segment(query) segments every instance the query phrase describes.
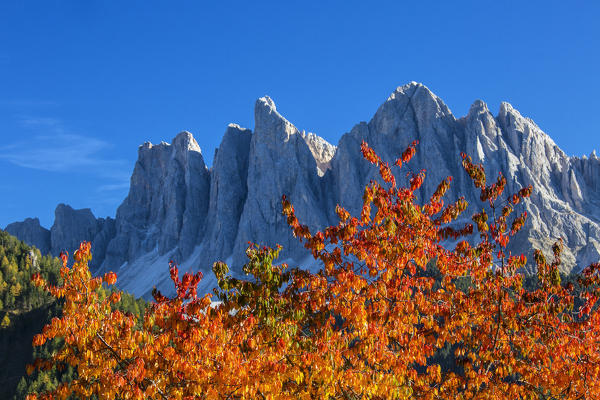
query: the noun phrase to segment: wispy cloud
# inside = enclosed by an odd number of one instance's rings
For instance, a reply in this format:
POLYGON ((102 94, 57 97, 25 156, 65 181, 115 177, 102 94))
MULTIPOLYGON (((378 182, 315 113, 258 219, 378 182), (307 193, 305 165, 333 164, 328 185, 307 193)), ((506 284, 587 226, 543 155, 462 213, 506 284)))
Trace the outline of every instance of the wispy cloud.
POLYGON ((102 185, 98 186, 97 191, 100 192, 117 191, 121 191, 125 189, 128 189, 130 185, 129 181, 127 180, 128 181, 114 184, 110 184, 102 185))
MULTIPOLYGON (((129 185, 132 163, 116 154, 113 143, 93 136, 76 133, 59 118, 53 115, 41 115, 32 112, 13 115, 12 129, 16 129, 20 135, 15 135, 13 141, 0 141, 0 166, 8 163, 23 168, 48 172, 47 179, 53 179, 52 174, 67 174, 74 177, 83 178, 92 185, 92 189, 82 194, 65 193, 87 207, 91 207, 97 215, 114 215, 115 209, 125 196, 129 185)), ((65 177, 56 175, 57 179, 61 180, 65 177)))
POLYGON ((101 176, 114 178, 127 176, 120 170, 128 164, 123 160, 105 158, 100 153, 108 149, 110 144, 99 139, 72 134, 59 133, 52 135, 38 135, 29 140, 0 146, 0 159, 22 167, 54 172, 82 172, 87 171, 101 176))
POLYGON ((19 120, 20 124, 26 127, 35 128, 39 127, 50 128, 63 132, 61 120, 57 118, 49 117, 39 117, 21 116, 19 120))
POLYGON ((59 106, 58 102, 50 100, 30 99, 0 99, 0 106, 2 107, 23 109, 38 108, 52 107, 59 106))
POLYGON ((17 119, 18 123, 24 130, 44 133, 32 136, 26 140, 0 145, 0 159, 21 167, 52 172, 84 173, 106 179, 107 181, 103 186, 105 191, 123 190, 128 185, 130 165, 124 160, 107 157, 106 154, 112 145, 105 141, 92 137, 69 133, 60 118, 44 116, 19 115, 17 119))

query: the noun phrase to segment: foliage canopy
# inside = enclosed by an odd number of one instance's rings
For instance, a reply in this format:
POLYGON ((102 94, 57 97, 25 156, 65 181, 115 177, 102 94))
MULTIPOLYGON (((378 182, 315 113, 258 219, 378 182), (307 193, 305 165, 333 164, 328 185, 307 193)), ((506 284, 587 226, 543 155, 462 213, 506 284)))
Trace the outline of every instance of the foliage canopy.
POLYGON ((451 183, 451 176, 441 182, 428 201, 419 206, 415 195, 426 173, 411 174, 407 187, 398 186, 391 168, 401 167, 416 154, 414 142, 391 167, 363 142, 362 155, 379 169, 381 179, 365 187, 361 216, 352 216, 340 206, 335 209, 340 223, 315 234, 299 222, 289 201, 283 197, 283 211, 294 233, 324 266, 318 274, 273 263, 280 250, 250 245, 244 270, 252 279, 234 279, 223 262, 213 266, 220 287, 214 291, 221 303, 211 303, 212 295, 198 296, 195 290, 202 273, 179 275, 175 264, 170 269, 177 294, 171 299, 155 291, 155 300, 140 322, 135 316, 113 309, 120 300, 118 292, 102 299, 98 291, 103 282, 111 286, 116 280, 115 273, 93 278, 86 266, 91 257, 89 243, 83 243, 74 255, 75 263, 70 269, 64 254, 61 285, 50 285, 38 274, 32 280, 65 303, 62 317, 53 319, 34 340, 36 347, 56 337, 64 338, 64 346, 48 359, 39 359, 29 369, 72 366, 77 372, 77 378, 38 398, 77 396, 87 398, 228 399, 363 399, 446 398, 561 399, 596 398, 600 393, 600 315, 597 311, 599 264, 586 268, 578 283, 584 290, 561 284, 559 270, 561 243, 554 245, 554 260, 548 263, 541 252, 534 253, 539 283, 535 289, 523 288, 523 276, 518 272, 528 262, 523 255, 513 255, 505 248, 526 221, 527 214, 512 215, 518 204, 531 194, 531 186, 506 197, 504 176, 489 185, 482 167, 463 154, 463 166, 479 191, 484 210, 472 216, 472 222, 456 228, 456 221, 468 206, 463 198, 445 206, 443 198, 451 183))

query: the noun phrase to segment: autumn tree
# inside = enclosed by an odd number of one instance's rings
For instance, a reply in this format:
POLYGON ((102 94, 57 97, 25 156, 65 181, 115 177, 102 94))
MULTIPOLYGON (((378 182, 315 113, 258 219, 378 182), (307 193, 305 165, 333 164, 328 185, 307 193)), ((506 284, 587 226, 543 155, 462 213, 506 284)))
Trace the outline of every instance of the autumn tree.
POLYGON ((445 205, 444 196, 451 184, 451 176, 442 181, 427 201, 415 195, 425 179, 425 171, 410 175, 407 186, 398 186, 393 170, 409 162, 417 150, 414 142, 391 167, 363 142, 362 155, 379 170, 381 179, 365 187, 361 214, 353 217, 339 205, 335 210, 340 223, 313 233, 296 218, 293 205, 284 197, 282 203, 290 228, 323 267, 318 273, 273 264, 280 250, 251 245, 247 251, 246 280, 231 277, 226 263, 215 263, 213 269, 219 285, 214 294, 221 301, 215 304, 210 294, 199 297, 195 290, 203 274, 184 274, 180 280, 175 264, 170 269, 176 292, 173 299, 154 292, 155 301, 139 322, 133 315, 114 310, 119 294, 102 299, 97 293, 102 284, 114 285, 116 274, 93 278, 89 273, 90 245, 84 242, 74 255, 74 267, 67 268, 67 257, 63 255, 62 285, 51 286, 35 275, 34 281, 65 301, 62 317, 54 319, 34 340, 34 346, 56 337, 64 337, 64 346, 51 359, 39 360, 32 367, 73 366, 78 378, 39 398, 76 396, 105 398, 308 399, 496 398, 501 399, 570 399, 597 398, 600 394, 600 317, 597 308, 600 264, 586 268, 578 281, 583 290, 561 284, 559 272, 561 243, 555 244, 551 263, 538 250, 535 255, 539 285, 533 290, 524 289, 521 271, 528 261, 523 255, 512 255, 506 246, 526 222, 527 213, 514 215, 519 204, 532 193, 530 186, 508 196, 503 193, 507 181, 502 175, 488 184, 483 167, 463 154, 463 166, 479 192, 483 208, 465 224, 466 201, 462 198, 445 205))

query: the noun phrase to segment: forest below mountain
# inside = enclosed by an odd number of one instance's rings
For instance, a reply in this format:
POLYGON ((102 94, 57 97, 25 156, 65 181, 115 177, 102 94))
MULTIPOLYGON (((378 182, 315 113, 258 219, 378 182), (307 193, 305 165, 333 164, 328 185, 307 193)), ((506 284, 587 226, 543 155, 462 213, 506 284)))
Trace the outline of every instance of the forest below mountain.
MULTIPOLYGON (((70 367, 60 372, 54 368, 48 371, 35 371, 30 375, 26 375, 26 365, 41 357, 48 357, 61 346, 60 340, 51 341, 41 347, 32 348, 32 339, 52 318, 61 316, 62 303, 55 300, 42 289, 35 286, 31 281, 32 274, 39 273, 44 279, 53 284, 61 284, 59 271, 61 264, 59 259, 50 255, 42 256, 37 248, 28 245, 0 229, 0 399, 24 399, 28 393, 54 390, 60 382, 69 381, 77 374, 70 367)), ((117 308, 141 317, 146 306, 146 302, 125 294, 117 308)), ((104 296, 110 295, 111 291, 104 291, 104 296)))

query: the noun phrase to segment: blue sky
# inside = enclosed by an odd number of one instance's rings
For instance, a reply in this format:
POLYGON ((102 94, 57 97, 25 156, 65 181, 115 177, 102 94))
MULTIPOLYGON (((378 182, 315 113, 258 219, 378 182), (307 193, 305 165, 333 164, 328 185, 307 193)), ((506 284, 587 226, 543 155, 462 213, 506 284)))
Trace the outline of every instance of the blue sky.
POLYGON ((63 201, 76 208, 91 207, 96 216, 113 216, 128 189, 128 182, 141 142, 170 141, 181 129, 193 132, 209 165, 228 123, 235 122, 252 129, 254 100, 268 93, 284 116, 301 129, 317 133, 334 143, 357 122, 368 119, 396 87, 414 80, 423 83, 444 100, 457 117, 464 115, 475 99, 483 99, 495 115, 501 101, 507 101, 536 122, 568 155, 583 155, 600 148, 600 23, 600 2, 556 1, 419 1, 367 2, 339 1, 299 2, 101 1, 40 1, 2 0, 0 6, 0 226, 35 215, 48 227, 52 224, 55 205, 63 201))

